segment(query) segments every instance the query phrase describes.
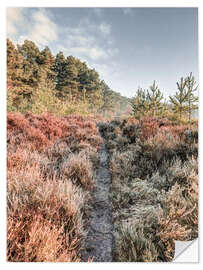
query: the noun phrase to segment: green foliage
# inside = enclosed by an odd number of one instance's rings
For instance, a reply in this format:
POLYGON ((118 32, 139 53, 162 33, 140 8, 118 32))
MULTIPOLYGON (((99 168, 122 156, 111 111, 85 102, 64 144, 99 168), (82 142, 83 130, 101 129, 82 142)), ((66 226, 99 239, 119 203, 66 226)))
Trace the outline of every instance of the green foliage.
POLYGON ((157 86, 155 80, 148 90, 144 90, 139 86, 134 98, 130 102, 132 109, 132 114, 135 118, 139 119, 144 116, 161 117, 165 117, 171 120, 180 124, 187 124, 188 122, 192 123, 192 116, 194 112, 198 110, 198 98, 195 94, 198 88, 194 77, 191 72, 190 75, 185 78, 181 77, 180 82, 177 82, 177 86, 178 90, 174 96, 169 96, 169 104, 165 99, 164 101, 163 95, 157 86))
POLYGON ((157 115, 162 109, 163 107, 162 101, 163 99, 163 95, 158 87, 159 86, 155 84, 157 83, 154 81, 152 86, 150 86, 150 90, 147 90, 147 97, 148 107, 151 115, 153 116, 157 115))
POLYGON ((178 114, 178 118, 181 122, 185 116, 185 114, 188 114, 188 120, 191 124, 192 113, 198 109, 198 98, 195 94, 198 88, 198 86, 196 86, 196 82, 194 77, 191 72, 190 75, 185 78, 184 80, 183 76, 180 81, 181 82, 177 82, 178 91, 173 97, 171 96, 169 97, 172 105, 172 109, 176 116, 178 114))
POLYGON ((132 113, 134 117, 139 119, 140 117, 147 116, 163 116, 166 109, 166 102, 163 102, 163 95, 160 90, 156 84, 155 80, 151 86, 150 86, 149 90, 143 90, 143 89, 139 87, 137 91, 136 96, 131 100, 131 104, 133 113, 132 113))
POLYGON ((136 94, 135 98, 131 101, 132 110, 134 117, 139 119, 142 116, 146 113, 148 109, 147 98, 147 94, 146 90, 143 90, 143 89, 139 87, 136 94))
POLYGON ((114 111, 115 104, 114 97, 114 93, 103 80, 102 82, 102 87, 103 99, 103 103, 101 107, 100 106, 100 110, 103 114, 105 116, 107 111, 114 111))
POLYGON ((186 102, 188 98, 188 92, 186 91, 186 87, 187 81, 182 77, 181 76, 180 82, 177 82, 177 86, 178 90, 174 96, 169 96, 170 100, 173 106, 172 108, 173 112, 179 116, 179 119, 181 119, 183 115, 183 112, 186 112, 188 108, 188 105, 187 107, 186 102))
POLYGON ((19 111, 25 114, 28 110, 35 113, 50 112, 60 115, 73 114, 89 114, 106 111, 111 111, 116 109, 120 110, 123 104, 127 104, 126 99, 119 94, 111 90, 104 82, 100 80, 98 72, 94 69, 90 69, 85 63, 71 56, 65 57, 61 51, 54 57, 47 46, 41 52, 34 42, 25 40, 23 44, 15 47, 10 40, 7 40, 7 62, 8 106, 8 111, 19 111))
POLYGON ((186 79, 186 84, 188 95, 187 99, 188 109, 188 115, 189 121, 191 124, 191 120, 192 112, 198 109, 198 98, 199 97, 195 96, 195 92, 198 90, 198 86, 196 86, 196 82, 194 77, 191 72, 190 74, 186 79))
POLYGON ((11 82, 13 86, 17 86, 21 85, 21 83, 20 79, 23 73, 23 58, 22 56, 9 39, 7 39, 7 82, 9 86, 11 86, 11 82))

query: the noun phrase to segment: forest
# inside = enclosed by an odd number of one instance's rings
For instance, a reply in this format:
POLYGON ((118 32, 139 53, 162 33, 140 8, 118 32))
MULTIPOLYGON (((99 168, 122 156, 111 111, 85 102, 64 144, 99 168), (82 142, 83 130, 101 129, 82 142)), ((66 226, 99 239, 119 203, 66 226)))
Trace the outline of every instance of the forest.
POLYGON ((114 114, 118 111, 123 111, 126 107, 128 103, 128 98, 121 96, 119 92, 112 91, 104 81, 100 79, 98 72, 94 69, 89 68, 85 62, 82 62, 72 56, 64 57, 63 52, 59 52, 55 58, 47 46, 41 52, 34 42, 26 40, 23 45, 15 47, 13 43, 8 38, 7 43, 7 80, 8 92, 7 103, 8 111, 18 111, 22 113, 29 111, 35 113, 50 112, 59 116, 71 114, 76 114, 85 115, 97 113, 107 116, 107 113, 114 114))
POLYGON ((22 45, 15 45, 7 38, 7 253, 7 261, 12 262, 168 262, 173 261, 175 249, 175 240, 184 241, 192 240, 198 237, 198 120, 196 116, 198 111, 198 85, 192 72, 173 84, 177 91, 166 100, 155 79, 147 90, 139 86, 132 98, 125 97, 108 86, 95 69, 91 69, 87 64, 72 56, 65 57, 63 52, 58 52, 55 57, 47 46, 41 51, 34 42, 26 39, 22 45))

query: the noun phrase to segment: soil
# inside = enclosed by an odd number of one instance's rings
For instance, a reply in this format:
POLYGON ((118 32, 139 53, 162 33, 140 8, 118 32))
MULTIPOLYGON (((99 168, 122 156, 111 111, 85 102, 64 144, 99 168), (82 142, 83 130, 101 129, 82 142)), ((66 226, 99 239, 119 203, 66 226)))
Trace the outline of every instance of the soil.
POLYGON ((100 165, 97 171, 96 176, 96 183, 95 188, 93 192, 93 207, 89 217, 89 231, 85 243, 85 249, 82 255, 82 260, 87 262, 88 259, 94 262, 112 262, 112 256, 114 241, 113 231, 112 216, 112 212, 109 195, 111 186, 111 177, 109 172, 108 161, 108 155, 107 150, 105 144, 102 145, 100 152, 100 165))

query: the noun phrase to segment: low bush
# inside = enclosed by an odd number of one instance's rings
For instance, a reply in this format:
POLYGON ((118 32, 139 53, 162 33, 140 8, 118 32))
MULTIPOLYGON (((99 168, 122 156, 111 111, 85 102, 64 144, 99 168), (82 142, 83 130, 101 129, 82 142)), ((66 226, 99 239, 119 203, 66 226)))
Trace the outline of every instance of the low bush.
POLYGON ((61 170, 64 175, 68 178, 72 179, 73 183, 81 185, 88 189, 92 189, 94 184, 93 179, 93 174, 91 165, 89 161, 85 155, 77 154, 73 154, 75 155, 71 155, 68 160, 63 162, 61 170))
POLYGON ((7 169, 7 260, 18 262, 30 261, 37 262, 41 261, 58 262, 69 262, 81 260, 81 252, 87 232, 87 218, 91 204, 91 191, 94 185, 95 170, 97 169, 98 163, 98 152, 102 141, 98 134, 95 121, 88 118, 77 116, 71 116, 58 118, 50 114, 44 114, 39 116, 28 113, 24 116, 19 113, 8 113, 8 118, 7 169), (81 134, 89 134, 85 137, 81 134))
POLYGON ((151 240, 144 235, 142 228, 136 228, 133 224, 122 227, 119 233, 117 247, 117 252, 115 256, 119 261, 124 262, 151 262, 158 261, 158 253, 155 246, 151 240))
POLYGON ((175 251, 174 240, 192 240, 198 236, 198 147, 197 143, 198 135, 197 126, 177 125, 165 119, 151 118, 144 118, 139 121, 130 119, 125 119, 114 128, 115 123, 105 123, 102 127, 102 133, 106 141, 110 156, 110 170, 112 178, 112 192, 111 196, 115 234, 116 249, 114 255, 115 261, 172 261, 175 251))

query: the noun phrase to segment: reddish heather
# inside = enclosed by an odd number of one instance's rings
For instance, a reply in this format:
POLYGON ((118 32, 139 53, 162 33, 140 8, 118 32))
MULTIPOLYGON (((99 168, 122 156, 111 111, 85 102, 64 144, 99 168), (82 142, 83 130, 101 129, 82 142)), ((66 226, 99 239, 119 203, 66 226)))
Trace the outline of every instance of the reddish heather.
POLYGON ((185 136, 185 131, 192 128, 187 125, 176 125, 170 121, 166 119, 161 119, 153 117, 145 117, 140 120, 140 124, 141 132, 140 137, 142 141, 144 141, 154 136, 163 131, 166 133, 172 133, 175 137, 179 137, 180 140, 184 140, 185 136))
POLYGON ((149 118, 144 118, 140 121, 141 127, 141 132, 140 137, 143 141, 146 140, 152 136, 153 136, 157 133, 159 126, 158 120, 157 119, 152 117, 147 117, 149 118))
POLYGON ((80 116, 71 116, 59 118, 53 115, 48 113, 39 116, 28 112, 25 116, 20 113, 16 113, 10 112, 7 116, 7 127, 8 143, 14 145, 30 145, 32 149, 40 150, 45 148, 49 145, 53 144, 60 138, 71 136, 73 136, 79 140, 84 141, 86 140, 87 134, 94 135, 96 136, 98 133, 95 122, 84 117, 80 116))
POLYGON ((93 170, 97 160, 97 152, 101 145, 102 140, 98 133, 96 122, 93 118, 78 116, 70 116, 59 118, 51 114, 35 115, 31 113, 25 114, 10 112, 7 117, 7 174, 8 178, 7 183, 7 257, 8 261, 80 261, 80 250, 82 246, 83 240, 86 234, 84 226, 84 205, 88 205, 90 198, 90 192, 94 184, 93 170))

